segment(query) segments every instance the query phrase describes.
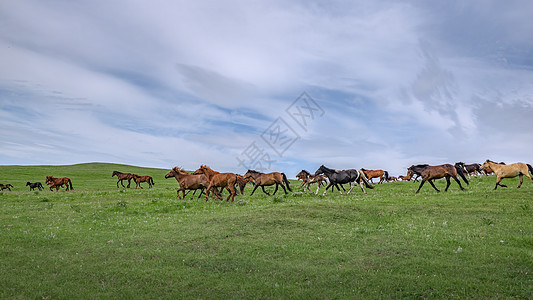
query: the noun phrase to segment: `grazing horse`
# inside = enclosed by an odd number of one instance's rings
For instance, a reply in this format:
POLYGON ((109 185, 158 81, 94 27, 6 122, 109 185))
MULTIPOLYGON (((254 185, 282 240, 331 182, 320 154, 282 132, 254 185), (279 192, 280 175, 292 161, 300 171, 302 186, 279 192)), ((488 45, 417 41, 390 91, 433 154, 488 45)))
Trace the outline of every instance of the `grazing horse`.
POLYGON ((152 188, 153 185, 155 185, 152 177, 150 176, 142 176, 135 174, 133 174, 133 179, 136 183, 136 188, 140 187, 142 190, 141 182, 147 182, 149 186, 149 188, 152 188))
POLYGON ((383 170, 367 170, 363 168, 360 170, 362 170, 367 178, 370 182, 371 183, 373 183, 372 179, 374 178, 378 178, 380 179, 379 183, 381 183, 384 181, 388 181, 388 172, 383 170))
POLYGON ((128 182, 127 188, 130 188, 131 180, 132 179, 134 174, 130 173, 124 173, 117 171, 113 171, 112 176, 117 176, 118 181, 117 182, 117 188, 119 188, 118 184, 121 183, 122 187, 125 187, 123 183, 123 180, 127 180, 128 182))
POLYGON ((414 166, 417 171, 414 171, 413 166, 409 168, 410 173, 414 173, 419 172, 422 178, 422 180, 416 193, 418 193, 427 180, 437 192, 440 192, 435 186, 433 182, 434 179, 445 178, 447 183, 445 190, 446 192, 450 185, 450 177, 454 179, 458 184, 463 191, 465 190, 462 186, 460 182, 457 177, 458 173, 468 185, 468 182, 461 169, 458 169, 454 166, 450 164, 442 164, 444 165, 432 166, 418 167, 414 166))
POLYGON ((7 189, 8 189, 10 192, 12 187, 13 189, 13 185, 9 184, 0 184, 0 191, 4 191, 2 190, 7 189))
POLYGON ((216 188, 220 187, 223 190, 225 188, 229 191, 230 195, 229 194, 226 200, 227 202, 231 196, 232 202, 233 202, 235 197, 236 191, 235 186, 237 179, 237 175, 233 173, 220 173, 211 169, 207 165, 203 165, 194 173, 205 174, 209 180, 209 185, 207 189, 206 196, 205 200, 208 201, 209 194, 212 189, 214 195, 221 200, 222 198, 218 192, 217 194, 216 188))
POLYGON ((360 186, 365 195, 367 193, 363 186, 363 181, 367 188, 373 189, 374 187, 370 184, 362 170, 349 169, 340 171, 328 168, 322 165, 316 170, 315 175, 324 174, 329 180, 329 184, 323 194, 324 196, 326 193, 328 188, 335 186, 342 196, 342 193, 339 188, 339 183, 342 187, 342 184, 349 183, 350 185, 350 189, 347 193, 349 194, 355 185, 352 185, 353 182, 357 182, 360 186))
POLYGON ((476 163, 470 164, 466 164, 463 162, 458 162, 454 164, 456 168, 460 168, 465 171, 467 175, 471 176, 472 175, 476 175, 479 173, 481 176, 484 173, 481 168, 481 164, 476 163))
POLYGON ((72 184, 70 178, 65 177, 61 178, 56 178, 52 176, 47 176, 46 179, 45 183, 48 185, 50 185, 50 192, 55 187, 57 192, 61 186, 62 187, 64 184, 66 187, 66 191, 69 191, 69 184, 70 186, 70 190, 73 190, 72 184))
POLYGON ((174 167, 170 172, 165 175, 165 179, 166 178, 174 177, 179 183, 180 187, 177 191, 177 197, 181 199, 179 194, 181 190, 185 200, 185 190, 194 190, 195 192, 200 188, 201 192, 198 198, 200 198, 203 192, 203 190, 209 186, 209 181, 205 175, 201 174, 193 175, 195 174, 190 174, 186 172, 182 169, 178 167, 174 167))
POLYGON ((237 175, 236 185, 239 186, 240 191, 241 195, 244 195, 244 190, 246 186, 246 184, 252 180, 251 178, 246 179, 246 178, 240 175, 237 175))
POLYGON ((287 186, 287 189, 292 192, 292 191, 289 185, 289 182, 285 174, 279 172, 263 173, 253 170, 248 170, 244 177, 245 178, 249 179, 249 178, 253 179, 254 183, 254 187, 252 193, 249 195, 252 196, 256 189, 260 186, 265 194, 270 195, 269 193, 265 191, 264 187, 267 186, 276 185, 273 195, 275 195, 278 189, 278 186, 281 186, 286 194, 287 194, 284 184, 287 186))
POLYGON ((520 163, 520 162, 508 165, 502 165, 489 160, 487 160, 483 163, 482 168, 485 169, 489 167, 493 170, 497 177, 496 184, 494 189, 497 189, 498 185, 504 187, 508 187, 500 183, 503 178, 513 178, 519 175, 520 179, 519 184, 517 188, 520 188, 523 182, 523 177, 524 175, 530 179, 533 183, 533 178, 529 175, 528 171, 533 173, 533 167, 530 165, 524 163, 520 163))
POLYGON ((44 188, 41 183, 42 182, 36 182, 34 183, 28 182, 27 181, 26 186, 29 186, 30 190, 31 191, 35 189, 36 188, 38 188, 40 192, 44 188))
POLYGON ((310 189, 310 185, 314 183, 318 185, 316 190, 315 195, 317 195, 319 190, 322 185, 323 181, 324 182, 328 183, 326 178, 328 178, 323 175, 314 175, 310 174, 307 170, 301 170, 296 176, 298 180, 302 180, 302 185, 300 185, 304 188, 304 192, 305 190, 309 191, 310 189))

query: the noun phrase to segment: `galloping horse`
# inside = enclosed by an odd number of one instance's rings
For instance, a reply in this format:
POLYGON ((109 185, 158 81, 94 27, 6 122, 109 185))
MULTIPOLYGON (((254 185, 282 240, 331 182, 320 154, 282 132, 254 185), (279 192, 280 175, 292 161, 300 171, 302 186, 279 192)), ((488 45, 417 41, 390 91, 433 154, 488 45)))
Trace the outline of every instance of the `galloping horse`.
POLYGON ((520 163, 520 162, 508 165, 502 165, 489 160, 487 160, 483 163, 482 168, 485 169, 489 168, 493 170, 497 177, 496 185, 494 189, 497 189, 498 185, 504 187, 508 187, 500 183, 503 178, 512 178, 518 176, 520 177, 520 181, 517 188, 520 188, 523 182, 523 177, 524 175, 530 179, 533 183, 533 178, 529 175, 528 171, 533 173, 533 168, 530 164, 520 163))
POLYGON ((227 202, 231 196, 233 203, 236 193, 235 186, 237 179, 237 175, 233 173, 220 173, 211 169, 207 165, 203 165, 194 173, 202 174, 206 175, 209 180, 209 186, 208 186, 205 200, 208 201, 209 194, 212 189, 214 195, 221 200, 222 198, 219 193, 216 192, 216 188, 219 187, 223 189, 225 188, 229 191, 230 195, 229 194, 226 200, 227 202))
POLYGON ((7 189, 8 189, 10 192, 12 187, 13 189, 13 185, 9 184, 0 184, 0 191, 4 191, 2 190, 7 189))
POLYGON ((285 174, 279 172, 263 173, 253 170, 248 170, 244 177, 245 178, 252 178, 254 182, 254 188, 250 196, 252 195, 259 186, 261 186, 262 190, 265 194, 270 195, 269 193, 265 191, 264 186, 270 186, 276 184, 274 193, 274 196, 278 189, 278 186, 281 186, 286 194, 287 194, 284 184, 284 182, 291 193, 292 191, 289 185, 289 182, 285 174))
POLYGON ((316 175, 323 174, 327 176, 330 182, 323 194, 325 195, 329 187, 336 187, 342 196, 342 193, 337 185, 348 183, 350 184, 350 189, 347 193, 349 194, 355 185, 352 185, 353 182, 357 182, 360 186, 365 195, 367 193, 363 186, 363 181, 368 188, 372 189, 374 188, 369 182, 364 174, 362 170, 349 169, 340 171, 328 168, 323 165, 321 165, 314 174, 316 175))
POLYGON ((384 181, 388 181, 388 172, 383 170, 367 170, 363 168, 360 170, 362 170, 367 178, 370 182, 371 183, 373 183, 372 179, 374 178, 378 178, 380 179, 379 183, 381 183, 384 181))
POLYGON ((408 169, 411 174, 417 172, 421 174, 422 180, 420 185, 416 193, 418 193, 427 180, 437 192, 440 192, 435 186, 433 182, 434 179, 445 178, 447 183, 445 190, 446 192, 450 185, 450 177, 454 179, 458 184, 463 191, 465 191, 457 177, 458 173, 468 185, 468 182, 461 169, 456 168, 450 164, 442 164, 444 165, 432 166, 428 165, 424 167, 416 166, 412 166, 408 169), (413 170, 416 169, 416 171, 413 170))
POLYGON ((152 185, 155 185, 152 177, 150 176, 142 176, 135 174, 133 174, 133 179, 136 183, 136 188, 140 187, 142 190, 142 186, 139 184, 142 182, 147 182, 149 186, 149 188, 152 188, 152 185))
POLYGON ((481 175, 483 175, 483 170, 481 169, 481 165, 477 163, 470 164, 466 164, 463 162, 459 162, 455 163, 455 165, 456 168, 461 168, 465 171, 467 175, 471 176, 472 175, 477 175, 478 173, 481 175))
POLYGON ((44 188, 41 183, 42 182, 36 182, 34 183, 28 182, 27 181, 26 186, 29 186, 30 190, 31 191, 35 189, 36 188, 38 188, 40 192, 44 188))
POLYGON ((317 183, 317 186, 318 185, 316 190, 315 195, 317 195, 319 190, 322 185, 323 182, 327 182, 326 178, 328 178, 323 175, 314 175, 310 174, 307 170, 301 170, 296 176, 298 180, 302 180, 302 184, 301 186, 305 188, 303 189, 309 191, 310 184, 317 183))
POLYGON ((72 184, 70 178, 65 177, 61 178, 56 178, 52 176, 47 176, 46 179, 45 183, 48 185, 50 185, 50 192, 55 187, 57 192, 64 184, 66 187, 66 191, 69 191, 69 184, 70 186, 70 190, 73 190, 72 184))
POLYGON ((117 182, 117 188, 119 188, 118 183, 120 182, 123 187, 125 187, 123 183, 123 180, 127 180, 128 182, 127 188, 130 188, 131 180, 132 179, 134 174, 130 173, 124 173, 117 171, 113 171, 112 176, 117 176, 118 181, 117 182))
POLYGON ((181 199, 179 194, 181 190, 185 200, 185 190, 194 190, 195 192, 200 188, 201 192, 198 198, 200 198, 203 192, 203 190, 209 186, 209 181, 205 175, 201 174, 196 175, 190 174, 186 172, 182 169, 178 167, 174 167, 170 172, 165 175, 165 179, 166 178, 174 177, 179 183, 180 187, 177 191, 177 197, 181 199))

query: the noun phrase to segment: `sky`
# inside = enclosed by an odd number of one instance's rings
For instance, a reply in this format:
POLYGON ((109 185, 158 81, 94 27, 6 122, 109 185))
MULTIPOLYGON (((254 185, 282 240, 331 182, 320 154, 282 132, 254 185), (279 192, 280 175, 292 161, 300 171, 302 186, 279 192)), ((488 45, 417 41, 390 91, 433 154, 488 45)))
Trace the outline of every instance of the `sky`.
POLYGON ((176 165, 193 171, 203 163, 221 172, 245 173, 247 169, 284 172, 292 179, 302 168, 313 172, 322 164, 335 169, 362 168, 387 170, 393 176, 405 174, 411 164, 475 163, 487 160, 533 163, 533 1, 261 1, 54 1, 6 0, 0 2, 0 165, 60 165, 91 162, 107 162, 169 169, 176 165))

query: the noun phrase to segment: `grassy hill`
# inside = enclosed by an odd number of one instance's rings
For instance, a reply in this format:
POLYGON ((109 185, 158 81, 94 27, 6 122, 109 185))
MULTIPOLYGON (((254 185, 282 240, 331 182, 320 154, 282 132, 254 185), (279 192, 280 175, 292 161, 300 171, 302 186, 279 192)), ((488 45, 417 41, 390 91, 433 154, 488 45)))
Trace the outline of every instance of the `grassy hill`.
MULTIPOLYGON (((177 181, 163 178, 168 170, 151 169, 120 165, 93 163, 68 166, 0 166, 0 182, 14 184, 14 192, 0 192, 0 298, 80 299, 87 298, 413 298, 530 298, 533 293, 533 184, 526 181, 520 190, 516 188, 519 179, 504 180, 511 188, 492 190, 495 180, 493 176, 472 178, 466 192, 461 192, 454 182, 447 193, 437 193, 428 185, 418 195, 413 194, 419 184, 408 182, 379 184, 365 196, 357 189, 345 196, 329 193, 325 197, 302 193, 293 181, 294 193, 269 197, 258 191, 250 198, 251 187, 233 203, 218 200, 176 199, 177 181), (26 181, 43 181, 46 175, 71 177, 75 190, 71 192, 29 192, 24 185, 26 181), (154 189, 116 189, 116 178, 110 178, 113 170, 154 176, 154 189)), ((443 189, 444 181, 437 181, 436 185, 443 189)))

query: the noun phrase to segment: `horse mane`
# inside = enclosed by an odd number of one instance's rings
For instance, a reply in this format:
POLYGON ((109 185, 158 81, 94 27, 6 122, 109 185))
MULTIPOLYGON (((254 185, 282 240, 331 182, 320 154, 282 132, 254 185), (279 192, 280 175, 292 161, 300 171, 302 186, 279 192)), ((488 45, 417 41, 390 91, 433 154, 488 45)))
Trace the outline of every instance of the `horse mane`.
POLYGON ((300 173, 304 173, 306 175, 310 175, 310 174, 307 170, 303 169, 302 170, 300 173))
POLYGON ((250 168, 247 172, 247 173, 262 174, 262 173, 255 170, 250 170, 250 168))

